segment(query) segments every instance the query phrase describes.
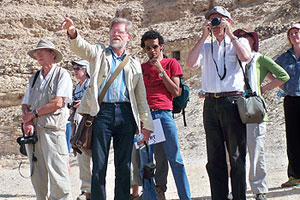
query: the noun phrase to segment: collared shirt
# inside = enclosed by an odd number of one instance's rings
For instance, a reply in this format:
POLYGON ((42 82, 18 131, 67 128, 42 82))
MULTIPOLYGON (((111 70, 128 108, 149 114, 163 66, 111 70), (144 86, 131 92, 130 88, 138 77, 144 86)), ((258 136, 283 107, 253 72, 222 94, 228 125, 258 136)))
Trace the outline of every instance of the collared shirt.
MULTIPOLYGON (((129 102, 129 97, 126 85, 125 78, 124 70, 123 69, 112 83, 108 89, 103 99, 103 102, 113 103, 116 102, 129 102)), ((123 60, 127 54, 126 55, 126 51, 124 52, 122 56, 118 57, 117 56, 111 47, 108 47, 109 49, 112 53, 112 62, 110 70, 102 85, 99 89, 99 96, 104 86, 112 75, 119 65, 123 60)))
POLYGON ((81 86, 80 83, 77 84, 73 92, 73 100, 81 100, 83 96, 83 95, 89 84, 90 80, 91 79, 87 77, 81 86))
POLYGON ((294 96, 300 96, 300 59, 299 57, 297 61, 296 59, 293 48, 291 48, 285 53, 284 53, 277 58, 275 62, 282 66, 286 71, 289 74, 290 78, 284 85, 284 90, 287 95, 294 96))
MULTIPOLYGON (((221 81, 217 73, 216 66, 212 58, 211 43, 205 43, 202 48, 202 49, 198 58, 197 65, 194 69, 196 69, 203 66, 202 75, 202 88, 204 92, 211 93, 215 93, 237 91, 244 91, 244 79, 242 71, 238 61, 237 55, 230 39, 227 35, 224 40, 222 40, 220 44, 216 41, 213 42, 213 57, 217 65, 220 76, 222 77, 224 73, 224 61, 226 68, 226 77, 221 81), (224 57, 224 51, 226 52, 224 57)), ((251 50, 247 39, 243 38, 238 39, 246 49, 247 48, 251 53, 251 50)))
MULTIPOLYGON (((65 102, 66 103, 71 103, 72 101, 72 86, 73 84, 70 75, 67 73, 63 73, 62 75, 63 77, 59 83, 58 84, 57 92, 56 96, 59 97, 66 97, 65 102)), ((44 89, 45 85, 50 77, 52 76, 55 66, 56 68, 56 63, 50 70, 46 77, 44 78, 42 74, 42 69, 39 74, 39 78, 43 81, 41 81, 40 89, 41 91, 44 89)), ((26 91, 22 104, 23 104, 27 105, 28 104, 31 87, 31 85, 29 85, 26 91)))

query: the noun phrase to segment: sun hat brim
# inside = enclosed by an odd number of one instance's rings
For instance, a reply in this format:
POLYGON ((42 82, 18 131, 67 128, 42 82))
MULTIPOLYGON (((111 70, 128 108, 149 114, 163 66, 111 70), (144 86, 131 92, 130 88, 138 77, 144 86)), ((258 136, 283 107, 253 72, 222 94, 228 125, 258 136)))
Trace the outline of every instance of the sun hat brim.
POLYGON ((27 54, 32 58, 36 60, 37 60, 36 56, 35 56, 34 52, 39 49, 48 49, 52 50, 56 52, 56 54, 54 62, 57 63, 61 61, 62 60, 62 56, 61 52, 56 49, 54 44, 51 42, 47 40, 40 40, 37 45, 37 47, 32 50, 28 51, 27 54))

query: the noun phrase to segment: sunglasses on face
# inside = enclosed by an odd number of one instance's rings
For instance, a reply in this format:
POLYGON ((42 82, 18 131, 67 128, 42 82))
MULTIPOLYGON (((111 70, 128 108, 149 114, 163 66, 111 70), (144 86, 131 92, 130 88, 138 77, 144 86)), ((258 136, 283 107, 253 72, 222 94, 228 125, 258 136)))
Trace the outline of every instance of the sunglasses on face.
POLYGON ((236 37, 241 38, 245 38, 251 36, 250 34, 246 33, 244 34, 240 34, 236 37))
POLYGON ((78 71, 82 69, 83 68, 78 67, 74 67, 73 69, 74 71, 78 71))
POLYGON ((144 49, 147 51, 155 50, 160 46, 156 45, 152 45, 154 46, 146 46, 144 49))

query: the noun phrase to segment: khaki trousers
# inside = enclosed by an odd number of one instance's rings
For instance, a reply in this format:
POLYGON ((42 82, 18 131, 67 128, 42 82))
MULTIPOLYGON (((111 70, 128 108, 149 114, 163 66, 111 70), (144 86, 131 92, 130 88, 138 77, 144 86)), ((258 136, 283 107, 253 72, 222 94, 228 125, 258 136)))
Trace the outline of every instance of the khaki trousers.
POLYGON ((26 149, 27 151, 31 169, 33 168, 33 173, 31 179, 34 189, 36 194, 37 200, 55 200, 72 200, 71 187, 70 178, 68 172, 68 168, 69 158, 67 145, 66 140, 65 131, 57 131, 41 129, 38 126, 37 131, 38 142, 35 145, 35 155, 38 161, 32 161, 33 151, 33 144, 26 145, 26 149), (48 198, 48 179, 50 184, 50 193, 48 198))
POLYGON ((91 193, 91 175, 92 177, 91 168, 91 157, 85 153, 84 152, 81 154, 77 154, 77 158, 79 166, 79 174, 81 182, 81 191, 83 191, 87 193, 91 193))

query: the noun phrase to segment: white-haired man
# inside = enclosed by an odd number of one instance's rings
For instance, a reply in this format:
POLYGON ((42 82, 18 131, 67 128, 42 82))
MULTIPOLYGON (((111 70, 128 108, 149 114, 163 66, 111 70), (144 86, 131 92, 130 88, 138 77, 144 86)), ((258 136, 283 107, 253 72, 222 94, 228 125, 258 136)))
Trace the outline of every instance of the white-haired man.
POLYGON ((83 59, 89 61, 91 78, 89 87, 86 91, 78 111, 95 117, 93 124, 92 151, 93 169, 92 176, 91 199, 106 199, 105 180, 111 137, 113 140, 115 167, 115 200, 130 199, 130 174, 131 156, 134 134, 140 131, 144 133, 145 137, 141 142, 148 141, 150 134, 153 130, 153 123, 147 102, 145 88, 140 63, 131 56, 128 62, 120 73, 113 82, 107 91, 100 106, 99 104, 98 97, 106 83, 118 66, 127 55, 126 46, 132 36, 130 32, 132 26, 131 22, 123 18, 114 18, 110 24, 109 30, 110 45, 106 48, 104 44, 98 43, 95 45, 91 45, 81 37, 76 29, 72 20, 66 17, 60 28, 66 29, 70 38, 71 50, 83 59))

